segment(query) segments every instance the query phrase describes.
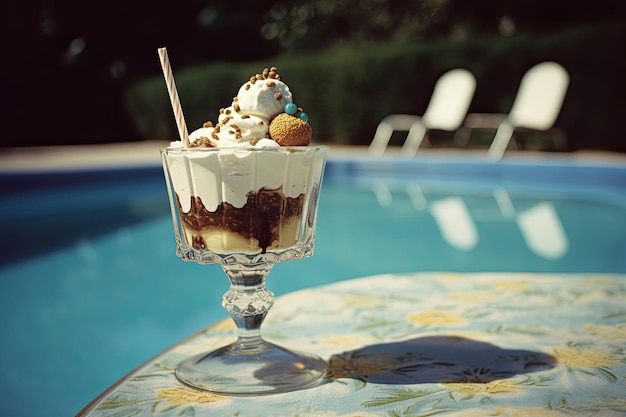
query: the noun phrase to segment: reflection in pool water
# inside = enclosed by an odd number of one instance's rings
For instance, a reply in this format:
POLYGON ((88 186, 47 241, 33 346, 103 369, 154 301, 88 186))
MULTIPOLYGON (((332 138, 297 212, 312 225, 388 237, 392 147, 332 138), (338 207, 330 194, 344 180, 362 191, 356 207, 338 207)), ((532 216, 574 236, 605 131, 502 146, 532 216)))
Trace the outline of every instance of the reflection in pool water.
MULTIPOLYGON (((567 235, 553 203, 549 201, 538 200, 534 205, 522 211, 517 212, 506 188, 498 187, 492 191, 494 200, 498 206, 499 212, 494 212, 489 220, 493 221, 501 217, 504 222, 510 221, 516 223, 523 238, 528 248, 533 254, 546 259, 557 260, 566 255, 569 245, 567 235)), ((464 198, 458 195, 453 195, 435 199, 429 203, 419 185, 415 183, 407 186, 405 190, 417 212, 427 210, 439 230, 442 239, 456 250, 464 252, 476 249, 480 239, 476 224, 468 206, 465 202, 464 198)), ((384 207, 392 206, 393 202, 392 192, 384 183, 377 181, 372 184, 373 191, 379 204, 384 207)), ((488 239, 502 239, 497 236, 488 236, 488 239)))
MULTIPOLYGON (((184 263, 175 257, 166 193, 160 166, 134 170, 2 176, 0 203, 3 251, 0 261, 0 303, 3 337, 0 346, 0 415, 74 415, 94 397, 139 364, 198 329, 226 316, 219 303, 228 286, 218 266, 184 263)), ((626 272, 626 167, 587 166, 545 160, 538 164, 510 161, 499 163, 461 160, 367 161, 356 160, 330 160, 320 201, 316 255, 296 263, 286 262, 275 266, 267 286, 278 295, 299 289, 366 275, 413 271, 626 272)))

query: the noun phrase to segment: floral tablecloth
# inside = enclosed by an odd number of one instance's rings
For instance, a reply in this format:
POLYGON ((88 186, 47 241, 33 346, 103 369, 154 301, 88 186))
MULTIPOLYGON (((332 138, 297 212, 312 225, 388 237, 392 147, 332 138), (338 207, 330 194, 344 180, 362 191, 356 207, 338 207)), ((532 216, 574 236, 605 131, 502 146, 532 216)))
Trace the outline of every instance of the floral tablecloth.
POLYGON ((192 389, 178 382, 173 372, 177 364, 188 356, 230 343, 235 339, 235 330, 229 319, 216 323, 162 354, 104 394, 83 411, 83 415, 96 416, 354 416, 554 416, 582 415, 626 416, 626 275, 590 274, 414 273, 368 277, 300 291, 278 298, 263 327, 263 333, 268 340, 286 347, 316 353, 328 361, 328 380, 320 386, 290 393, 255 397, 224 397, 192 389))

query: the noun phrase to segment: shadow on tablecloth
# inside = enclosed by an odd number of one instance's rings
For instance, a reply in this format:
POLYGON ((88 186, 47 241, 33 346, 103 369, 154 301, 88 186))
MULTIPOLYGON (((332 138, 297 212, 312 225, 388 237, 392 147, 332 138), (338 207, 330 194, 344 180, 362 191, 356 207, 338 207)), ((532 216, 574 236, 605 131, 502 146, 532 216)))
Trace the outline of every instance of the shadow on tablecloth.
POLYGON ((346 378, 355 378, 369 383, 390 384, 443 383, 485 383, 514 376, 553 368, 556 363, 555 358, 547 354, 528 350, 504 349, 491 344, 454 336, 431 336, 412 339, 400 342, 373 345, 331 356, 328 369, 329 379, 346 378))

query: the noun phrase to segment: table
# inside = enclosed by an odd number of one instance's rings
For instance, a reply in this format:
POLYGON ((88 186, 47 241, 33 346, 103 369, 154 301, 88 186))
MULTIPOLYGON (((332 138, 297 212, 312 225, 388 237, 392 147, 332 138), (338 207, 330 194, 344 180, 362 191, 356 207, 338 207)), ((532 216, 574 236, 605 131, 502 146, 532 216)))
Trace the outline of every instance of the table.
POLYGON ((284 394, 252 397, 224 397, 189 388, 176 380, 173 370, 179 362, 190 355, 221 346, 235 340, 235 330, 229 318, 214 324, 167 350, 129 375, 83 410, 82 416, 210 415, 215 416, 381 416, 551 416, 584 415, 621 416, 626 415, 626 275, 614 274, 449 273, 409 273, 367 277, 295 292, 278 298, 264 325, 263 332, 267 339, 286 347, 316 353, 328 361, 328 382, 313 388, 284 394))

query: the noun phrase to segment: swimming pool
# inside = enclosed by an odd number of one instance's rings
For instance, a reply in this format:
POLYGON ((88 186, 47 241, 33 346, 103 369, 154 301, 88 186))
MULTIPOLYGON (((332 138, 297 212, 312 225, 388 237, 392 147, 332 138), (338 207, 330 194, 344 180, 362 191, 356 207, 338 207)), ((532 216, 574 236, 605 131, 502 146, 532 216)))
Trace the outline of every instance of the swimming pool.
MULTIPOLYGON (((71 416, 133 368, 194 331, 226 316, 219 303, 229 284, 218 266, 188 264, 175 257, 171 220, 160 166, 129 168, 1 174, 0 220, 4 253, 0 256, 0 313, 3 337, 0 343, 0 415, 71 416)), ((563 157, 509 158, 495 164, 479 157, 420 156, 412 160, 385 159, 371 160, 362 157, 330 158, 320 199, 316 253, 313 258, 275 265, 267 286, 278 295, 306 287, 378 273, 417 271, 495 271, 626 272, 626 167, 620 163, 600 164, 563 157)))

